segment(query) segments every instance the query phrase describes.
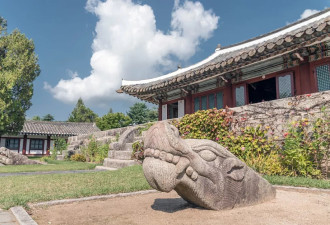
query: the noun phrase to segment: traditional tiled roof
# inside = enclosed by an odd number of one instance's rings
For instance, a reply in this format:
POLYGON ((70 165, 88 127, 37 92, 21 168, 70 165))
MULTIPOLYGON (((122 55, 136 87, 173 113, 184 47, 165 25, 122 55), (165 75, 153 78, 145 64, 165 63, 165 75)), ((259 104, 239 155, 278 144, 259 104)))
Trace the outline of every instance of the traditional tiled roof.
POLYGON ((94 124, 96 123, 84 123, 68 122, 64 122, 42 121, 25 121, 22 131, 19 133, 22 135, 41 135, 64 136, 71 136, 83 134, 88 134, 99 131, 101 130, 94 124))
POLYGON ((213 76, 220 76, 260 61, 290 53, 291 60, 293 61, 292 65, 299 63, 298 60, 305 56, 309 56, 316 53, 314 48, 307 48, 311 45, 330 40, 329 34, 330 32, 330 8, 321 12, 272 32, 243 42, 220 49, 216 49, 215 53, 206 59, 196 64, 186 68, 181 69, 163 76, 152 79, 139 81, 122 81, 122 85, 117 92, 130 94, 144 100, 157 103, 156 95, 162 92, 169 91, 189 85, 213 76))

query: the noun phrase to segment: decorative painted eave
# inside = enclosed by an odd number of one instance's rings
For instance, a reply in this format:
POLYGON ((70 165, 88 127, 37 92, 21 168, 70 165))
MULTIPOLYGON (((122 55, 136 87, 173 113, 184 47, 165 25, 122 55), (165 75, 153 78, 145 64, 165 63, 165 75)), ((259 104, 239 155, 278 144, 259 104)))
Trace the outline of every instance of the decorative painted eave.
POLYGON ((156 92, 159 93, 179 88, 213 77, 222 77, 227 74, 239 69, 253 64, 257 62, 287 54, 291 56, 294 65, 299 62, 299 58, 305 53, 308 46, 325 41, 329 41, 330 25, 330 8, 319 13, 270 33, 248 40, 244 42, 221 49, 217 49, 216 52, 206 59, 196 64, 186 68, 183 68, 169 74, 152 79, 136 81, 129 81, 123 80, 121 88, 116 92, 121 93, 126 93, 146 101, 157 103, 156 92))

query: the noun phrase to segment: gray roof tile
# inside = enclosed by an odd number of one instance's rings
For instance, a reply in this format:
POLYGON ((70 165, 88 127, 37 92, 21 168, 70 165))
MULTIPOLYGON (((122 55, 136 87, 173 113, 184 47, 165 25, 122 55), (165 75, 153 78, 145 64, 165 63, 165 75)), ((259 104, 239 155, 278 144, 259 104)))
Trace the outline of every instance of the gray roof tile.
POLYGON ((37 121, 25 121, 23 128, 20 134, 25 135, 44 135, 67 136, 71 136, 83 134, 88 134, 99 131, 101 130, 94 124, 96 123, 83 123, 69 122, 37 121))

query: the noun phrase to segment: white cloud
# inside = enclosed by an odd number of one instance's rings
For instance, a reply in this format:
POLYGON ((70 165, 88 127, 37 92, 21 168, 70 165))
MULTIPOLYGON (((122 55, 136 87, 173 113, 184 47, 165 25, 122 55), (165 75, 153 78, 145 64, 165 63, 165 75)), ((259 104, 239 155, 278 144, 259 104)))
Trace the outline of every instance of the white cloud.
POLYGON ((120 95, 114 92, 121 86, 121 79, 132 80, 146 79, 174 68, 176 67, 175 58, 182 60, 187 60, 194 55, 199 44, 211 37, 212 33, 216 29, 219 18, 210 10, 205 10, 203 6, 200 2, 196 2, 186 1, 182 2, 175 0, 174 7, 172 12, 171 29, 166 33, 156 28, 156 21, 152 8, 147 5, 136 4, 129 0, 108 0, 104 2, 100 0, 88 0, 86 6, 86 10, 96 15, 99 19, 96 25, 95 32, 96 34, 92 45, 93 55, 90 61, 92 69, 91 74, 85 78, 81 78, 76 72, 71 72, 71 79, 61 79, 56 86, 52 87, 45 82, 44 88, 50 91, 56 99, 69 103, 75 103, 80 96, 84 101, 93 102, 101 102, 104 100, 117 100, 121 98, 127 98, 127 95, 120 95))
POLYGON ((319 10, 311 9, 308 9, 304 10, 304 12, 300 15, 300 19, 299 20, 306 18, 310 16, 319 12, 321 11, 319 10))

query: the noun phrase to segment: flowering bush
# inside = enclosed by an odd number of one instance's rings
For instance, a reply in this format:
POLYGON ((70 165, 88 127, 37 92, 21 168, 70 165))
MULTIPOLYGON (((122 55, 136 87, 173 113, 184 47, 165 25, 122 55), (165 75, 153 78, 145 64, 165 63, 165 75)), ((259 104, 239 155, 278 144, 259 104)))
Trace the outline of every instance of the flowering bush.
POLYGON ((133 143, 132 146, 133 149, 132 156, 131 158, 134 159, 141 161, 145 160, 144 159, 144 150, 143 145, 144 145, 143 141, 141 142, 142 141, 137 141, 133 143))
POLYGON ((304 119, 292 122, 289 128, 288 132, 284 133, 285 140, 284 141, 282 153, 282 161, 283 165, 289 168, 290 175, 295 176, 303 176, 320 178, 322 175, 321 171, 323 162, 325 166, 325 170, 322 176, 327 177, 328 169, 328 163, 330 151, 330 116, 326 113, 325 108, 322 108, 323 116, 313 121, 308 121, 308 119, 304 119))
MULTIPOLYGON (((223 110, 211 109, 197 112, 189 115, 185 115, 180 121, 173 121, 174 125, 179 128, 180 133, 183 138, 204 139, 209 139, 217 142, 229 150, 248 165, 263 174, 274 175, 302 176, 319 178, 322 177, 321 168, 323 163, 325 166, 323 177, 327 177, 328 170, 326 162, 330 159, 330 118, 325 109, 326 108, 322 108, 323 116, 314 121, 309 121, 305 119, 293 122, 289 127, 288 131, 283 133, 284 141, 281 149, 270 136, 266 136, 270 127, 248 127, 242 128, 240 132, 236 133, 230 130, 230 126, 232 122, 232 117, 233 113, 227 109, 223 110)), ((274 133, 270 132, 271 136, 274 133)))
POLYGON ((75 154, 71 156, 70 159, 71 161, 86 162, 86 157, 84 155, 80 154, 75 154))
POLYGON ((207 110, 202 110, 190 115, 186 115, 179 121, 174 123, 175 126, 179 128, 180 133, 183 138, 204 139, 209 139, 217 142, 225 147, 248 165, 261 173, 271 175, 275 174, 279 175, 283 175, 286 171, 281 164, 280 159, 277 153, 279 148, 272 139, 269 139, 266 135, 268 129, 265 129, 260 126, 255 128, 251 127, 247 127, 241 130, 241 132, 237 133, 230 131, 230 127, 232 120, 233 111, 226 109, 211 109, 207 110))
POLYGON ((82 148, 82 153, 85 157, 87 162, 93 162, 102 163, 107 156, 108 155, 109 145, 108 143, 104 144, 103 145, 97 142, 94 136, 91 136, 89 140, 89 142, 87 146, 82 148))

